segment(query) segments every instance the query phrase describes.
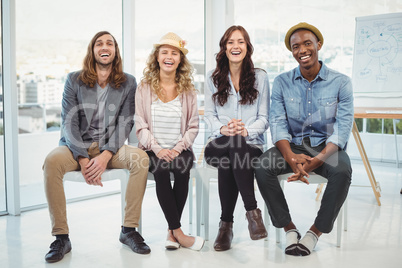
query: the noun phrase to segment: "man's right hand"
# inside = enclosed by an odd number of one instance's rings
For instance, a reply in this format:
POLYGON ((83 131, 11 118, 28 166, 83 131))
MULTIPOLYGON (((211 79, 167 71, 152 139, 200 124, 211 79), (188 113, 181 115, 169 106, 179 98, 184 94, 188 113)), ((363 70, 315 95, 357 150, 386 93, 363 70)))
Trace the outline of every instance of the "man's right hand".
POLYGON ((86 174, 86 166, 89 162, 90 161, 89 158, 81 157, 78 158, 78 163, 79 163, 81 168, 81 172, 84 177, 84 178, 89 185, 91 183, 88 183, 88 178, 86 174))
POLYGON ((80 164, 82 175, 83 175, 85 180, 87 184, 92 185, 98 185, 103 186, 100 180, 94 180, 90 178, 91 177, 87 175, 87 166, 91 159, 83 157, 79 157, 78 162, 80 164))
POLYGON ((313 158, 303 154, 296 154, 291 150, 290 143, 286 140, 280 140, 275 144, 276 146, 283 156, 285 160, 291 168, 294 173, 290 176, 288 178, 288 182, 295 181, 299 180, 307 184, 309 184, 308 180, 306 179, 309 177, 308 172, 305 171, 303 167, 304 164, 307 163, 313 159, 313 158))
POLYGON ((309 184, 308 180, 306 179, 310 176, 309 175, 303 168, 303 163, 310 161, 311 157, 308 156, 303 154, 294 154, 293 152, 286 155, 285 160, 288 163, 292 170, 295 173, 288 177, 288 182, 295 181, 299 180, 307 184, 309 184))

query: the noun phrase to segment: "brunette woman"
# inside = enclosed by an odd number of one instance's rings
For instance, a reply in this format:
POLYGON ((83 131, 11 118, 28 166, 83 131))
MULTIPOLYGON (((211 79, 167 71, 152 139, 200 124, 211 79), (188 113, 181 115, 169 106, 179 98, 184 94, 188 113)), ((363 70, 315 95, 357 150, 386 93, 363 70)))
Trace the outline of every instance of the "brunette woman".
POLYGON ((231 26, 224 34, 220 41, 220 50, 216 57, 216 68, 209 72, 205 93, 205 113, 206 123, 211 130, 210 141, 205 148, 205 158, 207 163, 218 168, 218 185, 221 208, 221 214, 218 234, 214 244, 214 250, 221 251, 230 249, 233 236, 233 215, 239 191, 243 201, 248 221, 248 227, 251 239, 256 240, 268 237, 261 215, 261 211, 257 207, 257 203, 254 192, 254 165, 263 151, 263 145, 265 141, 263 133, 268 129, 269 85, 268 77, 265 71, 255 68, 252 60, 253 48, 247 31, 241 26, 231 26))

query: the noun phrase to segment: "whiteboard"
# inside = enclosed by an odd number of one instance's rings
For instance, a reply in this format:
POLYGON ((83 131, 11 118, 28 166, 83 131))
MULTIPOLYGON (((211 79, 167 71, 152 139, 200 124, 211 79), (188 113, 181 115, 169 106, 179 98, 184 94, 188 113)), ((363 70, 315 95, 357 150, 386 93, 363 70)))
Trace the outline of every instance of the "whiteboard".
POLYGON ((367 92, 374 93, 397 92, 402 92, 402 13, 391 13, 381 15, 358 17, 356 19, 356 26, 352 77, 354 92, 367 92))

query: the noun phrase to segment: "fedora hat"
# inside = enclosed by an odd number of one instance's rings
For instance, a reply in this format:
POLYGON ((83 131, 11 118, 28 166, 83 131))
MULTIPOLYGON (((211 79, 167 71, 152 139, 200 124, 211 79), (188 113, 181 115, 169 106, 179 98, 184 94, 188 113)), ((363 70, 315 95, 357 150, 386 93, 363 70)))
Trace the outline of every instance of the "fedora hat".
POLYGON ((286 46, 289 51, 292 51, 290 44, 290 38, 294 32, 300 29, 305 29, 311 31, 317 38, 321 43, 322 46, 324 42, 323 34, 322 36, 321 32, 315 27, 305 22, 301 22, 297 24, 290 28, 286 34, 285 39, 284 41, 286 46))
POLYGON ((188 52, 188 50, 184 47, 186 44, 186 42, 176 34, 172 32, 169 32, 162 37, 159 42, 154 44, 154 48, 156 48, 163 45, 169 45, 178 48, 185 56, 188 52))

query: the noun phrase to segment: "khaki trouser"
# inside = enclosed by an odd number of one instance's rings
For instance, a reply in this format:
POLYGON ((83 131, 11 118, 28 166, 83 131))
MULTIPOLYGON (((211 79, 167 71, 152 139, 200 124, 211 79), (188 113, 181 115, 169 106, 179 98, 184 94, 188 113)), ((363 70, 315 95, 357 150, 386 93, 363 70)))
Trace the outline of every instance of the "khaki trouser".
MULTIPOLYGON (((59 146, 48 154, 43 165, 45 190, 48 203, 50 216, 52 225, 52 235, 67 234, 69 233, 66 210, 66 200, 64 190, 63 180, 64 174, 70 171, 76 171, 80 170, 80 165, 73 157, 72 153, 67 146, 59 146)), ((126 194, 126 199, 125 216, 123 226, 128 227, 139 227, 138 223, 140 218, 142 202, 145 191, 148 171, 149 159, 146 153, 140 149, 127 145, 123 145, 111 159, 108 164, 107 169, 125 169, 129 170, 129 179, 126 194)), ((90 160, 100 154, 99 148, 97 143, 93 143, 88 150, 90 160)))

